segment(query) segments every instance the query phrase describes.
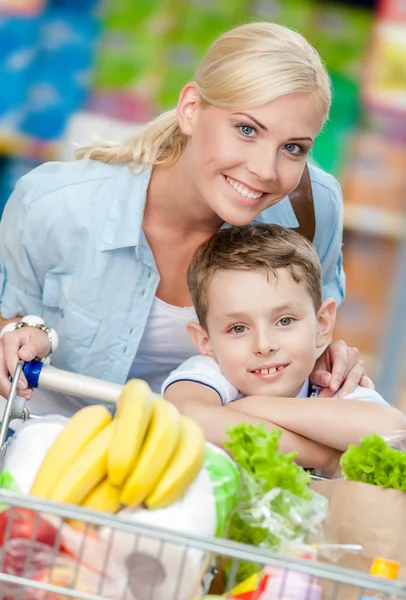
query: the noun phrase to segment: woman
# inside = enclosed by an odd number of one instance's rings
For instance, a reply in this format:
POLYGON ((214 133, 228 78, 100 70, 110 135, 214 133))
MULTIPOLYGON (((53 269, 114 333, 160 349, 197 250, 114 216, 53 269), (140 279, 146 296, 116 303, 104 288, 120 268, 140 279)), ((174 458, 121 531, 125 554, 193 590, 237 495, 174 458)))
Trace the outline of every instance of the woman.
MULTIPOLYGON (((287 196, 296 189, 305 171, 307 156, 328 115, 331 99, 329 78, 316 51, 297 33, 276 24, 252 23, 227 32, 215 42, 190 83, 181 90, 177 109, 163 114, 124 144, 103 144, 79 150, 77 162, 44 164, 20 180, 6 207, 0 229, 0 295, 2 322, 15 321, 28 313, 42 316, 46 324, 59 333, 60 344, 52 359, 55 366, 121 383, 131 376, 146 379, 156 391, 169 372, 194 352, 184 324, 194 315, 185 275, 191 257, 201 243, 226 224, 243 225, 256 219, 297 228, 298 223, 287 196)), ((341 268, 342 202, 339 187, 334 178, 313 167, 309 169, 316 221, 314 244, 322 262, 324 295, 342 301, 344 276, 341 268)), ((344 394, 352 391, 356 384, 371 386, 356 351, 337 341, 320 358, 312 380, 335 391, 344 382, 344 394)), ((42 330, 28 326, 5 334, 0 341, 0 392, 6 395, 16 362, 44 356, 50 351, 49 339, 42 330)), ((211 407, 201 406, 196 412, 207 433, 211 407)), ((32 391, 21 381, 20 394, 30 399, 32 391)), ((221 428, 227 424, 227 408, 221 428)))

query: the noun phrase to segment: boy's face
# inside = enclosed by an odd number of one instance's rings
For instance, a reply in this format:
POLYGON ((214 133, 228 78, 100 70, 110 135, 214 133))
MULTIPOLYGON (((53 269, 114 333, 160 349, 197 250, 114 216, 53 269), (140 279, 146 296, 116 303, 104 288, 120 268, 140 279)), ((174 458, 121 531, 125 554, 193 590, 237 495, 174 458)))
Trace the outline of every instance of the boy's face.
POLYGON ((297 395, 306 379, 312 371, 317 357, 328 340, 334 323, 335 313, 335 304, 333 300, 326 300, 316 315, 312 299, 304 282, 297 283, 287 269, 278 269, 278 278, 261 271, 219 271, 208 285, 207 296, 208 300, 207 333, 201 328, 193 334, 193 325, 189 330, 200 352, 213 357, 218 363, 225 377, 244 395, 264 395, 286 397, 293 397, 297 395))

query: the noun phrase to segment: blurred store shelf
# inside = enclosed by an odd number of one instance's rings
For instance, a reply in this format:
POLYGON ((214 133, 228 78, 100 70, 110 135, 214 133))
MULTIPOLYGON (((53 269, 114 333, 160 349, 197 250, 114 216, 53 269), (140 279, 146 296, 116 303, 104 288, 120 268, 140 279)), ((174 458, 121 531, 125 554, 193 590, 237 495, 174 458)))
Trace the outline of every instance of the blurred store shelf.
POLYGON ((344 228, 351 231, 392 238, 397 240, 406 239, 406 215, 402 215, 398 213, 372 206, 366 206, 346 203, 344 209, 344 228))
POLYGON ((61 151, 61 142, 48 142, 38 139, 16 134, 9 135, 0 133, 0 156, 9 156, 20 157, 35 160, 39 162, 54 160, 58 159, 61 151))

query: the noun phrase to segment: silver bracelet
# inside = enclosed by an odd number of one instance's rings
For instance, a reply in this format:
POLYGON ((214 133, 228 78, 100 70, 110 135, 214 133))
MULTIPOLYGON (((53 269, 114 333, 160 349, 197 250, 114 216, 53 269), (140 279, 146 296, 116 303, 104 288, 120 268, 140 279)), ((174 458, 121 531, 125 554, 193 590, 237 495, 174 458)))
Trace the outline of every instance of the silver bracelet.
POLYGON ((5 325, 0 332, 0 340, 5 333, 26 327, 33 327, 39 329, 45 333, 48 337, 50 345, 50 349, 47 355, 41 360, 45 361, 54 352, 55 352, 59 345, 59 337, 57 333, 53 328, 49 328, 41 317, 34 315, 27 315, 17 322, 10 322, 5 325))

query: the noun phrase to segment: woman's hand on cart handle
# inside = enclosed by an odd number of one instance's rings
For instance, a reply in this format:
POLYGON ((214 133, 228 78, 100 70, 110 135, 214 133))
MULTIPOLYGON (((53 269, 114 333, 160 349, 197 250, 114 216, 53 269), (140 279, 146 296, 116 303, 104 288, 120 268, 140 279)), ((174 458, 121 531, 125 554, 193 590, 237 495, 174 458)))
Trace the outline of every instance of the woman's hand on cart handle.
MULTIPOLYGON (((20 359, 27 362, 36 358, 40 359, 48 355, 50 348, 50 343, 48 335, 43 331, 35 327, 26 327, 4 333, 0 340, 0 395, 7 397, 10 389, 10 374, 14 373, 17 364, 20 359)), ((29 388, 25 377, 22 373, 18 386, 18 395, 28 400, 32 397, 33 389, 29 388)), ((0 319, 0 325, 5 323, 4 319, 0 319)), ((9 321, 18 321, 18 317, 9 321)))
POLYGON ((331 397, 337 392, 338 397, 342 397, 353 392, 358 384, 362 387, 374 389, 374 385, 371 379, 366 375, 364 362, 360 357, 359 352, 357 348, 349 347, 343 340, 336 340, 329 345, 317 361, 313 371, 310 377, 311 382, 316 385, 323 387, 319 395, 321 397, 331 397))

